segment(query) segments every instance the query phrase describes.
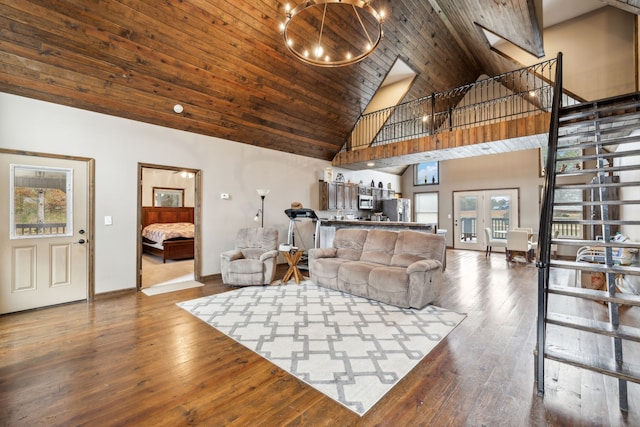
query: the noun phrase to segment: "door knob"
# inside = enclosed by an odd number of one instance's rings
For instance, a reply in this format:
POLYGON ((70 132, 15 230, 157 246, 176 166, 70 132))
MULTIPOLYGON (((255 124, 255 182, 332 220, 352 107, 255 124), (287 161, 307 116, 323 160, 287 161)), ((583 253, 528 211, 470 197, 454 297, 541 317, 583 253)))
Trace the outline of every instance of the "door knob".
POLYGON ((81 244, 85 244, 86 241, 83 239, 81 239, 77 242, 76 243, 83 245, 81 244))

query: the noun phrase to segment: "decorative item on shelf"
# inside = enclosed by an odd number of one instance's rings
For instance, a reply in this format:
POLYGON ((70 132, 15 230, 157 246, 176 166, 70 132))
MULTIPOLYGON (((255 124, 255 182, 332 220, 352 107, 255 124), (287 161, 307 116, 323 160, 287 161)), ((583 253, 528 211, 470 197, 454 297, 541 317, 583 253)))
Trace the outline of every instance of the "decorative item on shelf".
POLYGON ((363 185, 364 184, 362 179, 361 181, 360 179, 359 184, 359 185, 363 185))
POLYGON ((392 188, 392 187, 391 183, 388 183, 387 185, 387 189, 391 190, 392 188))
POLYGON ((343 174, 341 173, 337 173, 335 180, 335 182, 339 183, 343 183, 345 182, 345 178, 343 174))
POLYGON ((331 167, 327 167, 326 169, 325 167, 323 178, 325 182, 333 182, 333 170, 331 167))
POLYGON ((378 184, 378 188, 383 188, 384 187, 382 182, 380 181, 378 184))
POLYGON ((338 67, 357 63, 371 54, 379 44, 383 36, 382 23, 385 12, 374 9, 369 1, 359 0, 317 0, 313 1, 303 1, 293 6, 285 5, 285 22, 280 24, 280 30, 284 39, 285 45, 292 54, 304 63, 322 67, 338 67))
POLYGON ((260 217, 261 221, 261 227, 264 227, 264 200, 266 196, 270 191, 269 189, 258 189, 256 190, 261 199, 261 207, 256 214, 253 220, 257 222, 260 217))
POLYGON ((371 187, 375 187, 375 182, 372 178, 371 185, 371 187))

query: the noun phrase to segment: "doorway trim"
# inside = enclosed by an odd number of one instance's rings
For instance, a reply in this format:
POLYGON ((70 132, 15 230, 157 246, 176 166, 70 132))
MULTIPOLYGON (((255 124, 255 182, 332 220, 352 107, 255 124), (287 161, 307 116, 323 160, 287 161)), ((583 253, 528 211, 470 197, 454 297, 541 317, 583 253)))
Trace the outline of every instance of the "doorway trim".
POLYGON ((87 201, 88 207, 86 233, 86 239, 88 244, 87 275, 87 297, 86 301, 93 301, 95 297, 95 159, 86 157, 67 155, 17 150, 0 148, 0 153, 13 155, 17 155, 69 160, 87 163, 87 170, 88 174, 87 181, 87 201))
POLYGON ((143 163, 138 162, 138 169, 137 226, 137 236, 136 289, 139 293, 142 289, 142 208, 143 192, 142 185, 143 169, 156 169, 179 172, 194 173, 194 275, 194 280, 200 282, 202 277, 201 264, 201 207, 202 203, 201 180, 201 170, 195 169, 171 166, 143 163))

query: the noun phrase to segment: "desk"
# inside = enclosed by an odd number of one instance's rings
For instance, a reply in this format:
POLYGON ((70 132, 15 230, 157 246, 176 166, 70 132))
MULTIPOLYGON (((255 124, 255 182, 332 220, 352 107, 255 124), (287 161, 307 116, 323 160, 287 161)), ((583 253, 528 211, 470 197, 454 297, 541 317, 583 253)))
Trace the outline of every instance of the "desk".
POLYGON ((298 267, 297 267, 304 252, 300 250, 298 251, 282 251, 282 253, 289 266, 289 268, 282 280, 283 284, 287 282, 292 278, 292 275, 295 280, 296 284, 299 284, 302 279, 302 275, 298 267))

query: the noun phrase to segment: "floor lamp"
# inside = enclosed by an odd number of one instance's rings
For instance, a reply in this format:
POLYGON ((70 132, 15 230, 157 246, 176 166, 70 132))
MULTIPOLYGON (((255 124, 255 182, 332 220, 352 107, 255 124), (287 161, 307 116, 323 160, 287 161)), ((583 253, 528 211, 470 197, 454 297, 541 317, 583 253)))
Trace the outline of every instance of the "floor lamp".
POLYGON ((271 191, 268 189, 258 189, 256 190, 261 199, 261 207, 254 218, 254 221, 258 221, 259 216, 261 219, 261 227, 264 227, 264 202, 266 195, 271 191))

